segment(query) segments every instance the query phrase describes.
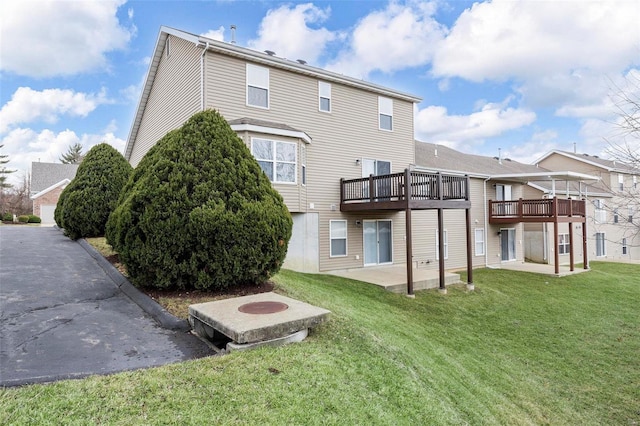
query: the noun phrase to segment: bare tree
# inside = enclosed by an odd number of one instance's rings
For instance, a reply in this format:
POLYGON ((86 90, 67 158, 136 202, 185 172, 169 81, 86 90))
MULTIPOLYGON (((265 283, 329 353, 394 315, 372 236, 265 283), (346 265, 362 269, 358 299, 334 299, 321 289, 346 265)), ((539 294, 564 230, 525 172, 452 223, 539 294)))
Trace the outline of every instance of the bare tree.
POLYGON ((19 215, 32 214, 33 204, 30 198, 30 177, 28 173, 23 176, 22 182, 18 185, 14 185, 8 188, 3 188, 1 191, 0 206, 0 212, 5 213, 9 213, 19 215))
POLYGON ((613 94, 611 98, 614 106, 617 119, 614 123, 616 130, 615 134, 611 137, 606 139, 608 146, 607 152, 611 158, 616 160, 640 171, 640 71, 629 72, 626 78, 623 85, 619 85, 613 84, 613 94))

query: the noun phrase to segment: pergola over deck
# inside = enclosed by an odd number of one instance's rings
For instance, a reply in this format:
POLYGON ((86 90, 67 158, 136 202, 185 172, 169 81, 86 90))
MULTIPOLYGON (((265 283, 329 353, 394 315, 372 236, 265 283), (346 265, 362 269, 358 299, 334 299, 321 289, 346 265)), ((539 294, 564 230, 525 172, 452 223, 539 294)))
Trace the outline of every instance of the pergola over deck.
POLYGON ((525 183, 533 181, 548 181, 552 182, 550 196, 553 198, 539 199, 526 199, 499 201, 488 200, 489 224, 537 223, 554 223, 554 262, 555 274, 559 274, 559 236, 558 227, 559 223, 569 223, 570 271, 574 271, 574 252, 573 223, 582 223, 583 265, 584 269, 588 269, 587 246, 586 203, 585 199, 560 199, 556 197, 555 181, 578 181, 580 189, 585 181, 598 181, 599 177, 573 172, 543 172, 512 175, 492 176, 492 179, 525 183))
POLYGON ((444 209, 466 209, 466 244, 468 285, 474 284, 472 274, 470 200, 470 181, 468 176, 413 171, 406 169, 403 173, 388 174, 348 180, 341 179, 340 194, 340 210, 344 212, 389 210, 394 211, 405 211, 406 223, 407 277, 407 293, 413 295, 413 276, 411 210, 438 209, 439 264, 439 288, 445 290, 444 263, 444 224, 443 213, 444 209))

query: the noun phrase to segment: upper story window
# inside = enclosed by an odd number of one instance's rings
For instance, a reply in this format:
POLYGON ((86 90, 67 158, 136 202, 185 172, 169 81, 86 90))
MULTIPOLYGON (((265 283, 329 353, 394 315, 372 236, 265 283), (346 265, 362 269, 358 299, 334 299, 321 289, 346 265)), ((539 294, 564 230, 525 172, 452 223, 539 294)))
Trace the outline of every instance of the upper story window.
POLYGON ((384 130, 392 131, 393 127, 393 101, 392 99, 379 96, 378 98, 379 120, 379 129, 384 130))
POLYGON ((246 64, 247 97, 246 100, 247 105, 263 108, 269 108, 269 69, 267 68, 251 64, 246 64))
POLYGON ((618 174, 618 186, 620 191, 623 191, 624 189, 624 175, 622 174, 618 174))
POLYGON ((629 223, 632 223, 633 221, 633 217, 635 213, 635 207, 633 204, 629 204, 628 207, 628 219, 629 223))
POLYGON ((619 212, 618 208, 614 208, 613 213, 613 223, 619 223, 619 212))
POLYGON ((318 83, 319 107, 319 111, 324 112, 331 112, 331 85, 332 84, 320 81, 318 83))
POLYGON ((638 180, 636 175, 634 175, 633 178, 633 188, 636 189, 637 187, 637 180, 638 180))
POLYGON ((251 145, 251 149, 252 153, 271 182, 278 183, 296 183, 296 155, 297 143, 283 142, 257 138, 252 138, 251 145))
POLYGON ((595 201, 594 199, 595 215, 595 221, 599 223, 605 223, 606 221, 607 215, 606 213, 604 200, 600 199, 596 199, 595 201))

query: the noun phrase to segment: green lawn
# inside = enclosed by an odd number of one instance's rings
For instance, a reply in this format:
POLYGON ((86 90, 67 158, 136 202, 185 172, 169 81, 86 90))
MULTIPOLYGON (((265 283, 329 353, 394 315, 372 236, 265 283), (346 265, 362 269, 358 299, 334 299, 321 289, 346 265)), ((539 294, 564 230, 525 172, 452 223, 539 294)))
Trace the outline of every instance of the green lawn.
POLYGON ((316 329, 304 343, 199 360, 176 365, 81 380, 0 390, 0 424, 350 424, 525 424, 636 425, 640 423, 640 265, 593 263, 591 272, 560 278, 500 270, 479 270, 474 273, 476 292, 467 293, 462 286, 451 286, 446 296, 434 291, 420 292, 415 300, 382 291, 376 287, 332 276, 300 274, 284 271, 276 277, 279 292, 332 310, 332 321, 316 329))

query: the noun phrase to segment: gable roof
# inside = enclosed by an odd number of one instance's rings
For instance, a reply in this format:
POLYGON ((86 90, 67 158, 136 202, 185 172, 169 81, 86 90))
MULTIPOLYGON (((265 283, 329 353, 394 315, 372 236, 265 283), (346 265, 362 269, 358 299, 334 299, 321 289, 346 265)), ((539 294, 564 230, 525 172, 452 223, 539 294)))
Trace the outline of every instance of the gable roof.
POLYGON ((65 178, 59 182, 54 184, 49 187, 38 192, 31 196, 30 199, 34 200, 59 187, 65 187, 69 184, 71 180, 67 178, 65 178))
POLYGON ((536 165, 552 155, 556 154, 600 168, 610 172, 618 172, 634 174, 640 174, 640 170, 632 166, 619 161, 600 158, 599 156, 586 154, 586 153, 581 154, 562 150, 551 150, 535 161, 536 165))
POLYGON ((570 171, 551 171, 544 168, 507 159, 465 153, 440 145, 416 141, 415 146, 416 167, 432 169, 443 171, 473 175, 495 180, 518 182, 523 183, 549 181, 587 181, 598 182, 599 177, 570 171))
POLYGON ((333 82, 370 91, 380 95, 417 103, 421 101, 420 97, 326 70, 300 62, 278 57, 239 46, 235 44, 219 41, 165 26, 161 26, 143 88, 129 134, 124 152, 125 158, 129 159, 133 148, 133 142, 137 135, 142 118, 153 84, 162 55, 165 43, 169 35, 180 38, 193 43, 198 47, 210 51, 285 70, 314 77, 329 82, 333 82))
POLYGON ((66 179, 70 181, 75 177, 79 164, 73 164, 52 163, 36 162, 32 162, 31 173, 31 193, 34 194, 42 191, 66 179))
POLYGON ((508 159, 500 159, 493 157, 464 153, 442 145, 438 145, 419 141, 415 142, 415 160, 417 166, 452 171, 469 174, 476 174, 485 176, 524 173, 539 173, 547 170, 532 165, 521 163, 508 159))

